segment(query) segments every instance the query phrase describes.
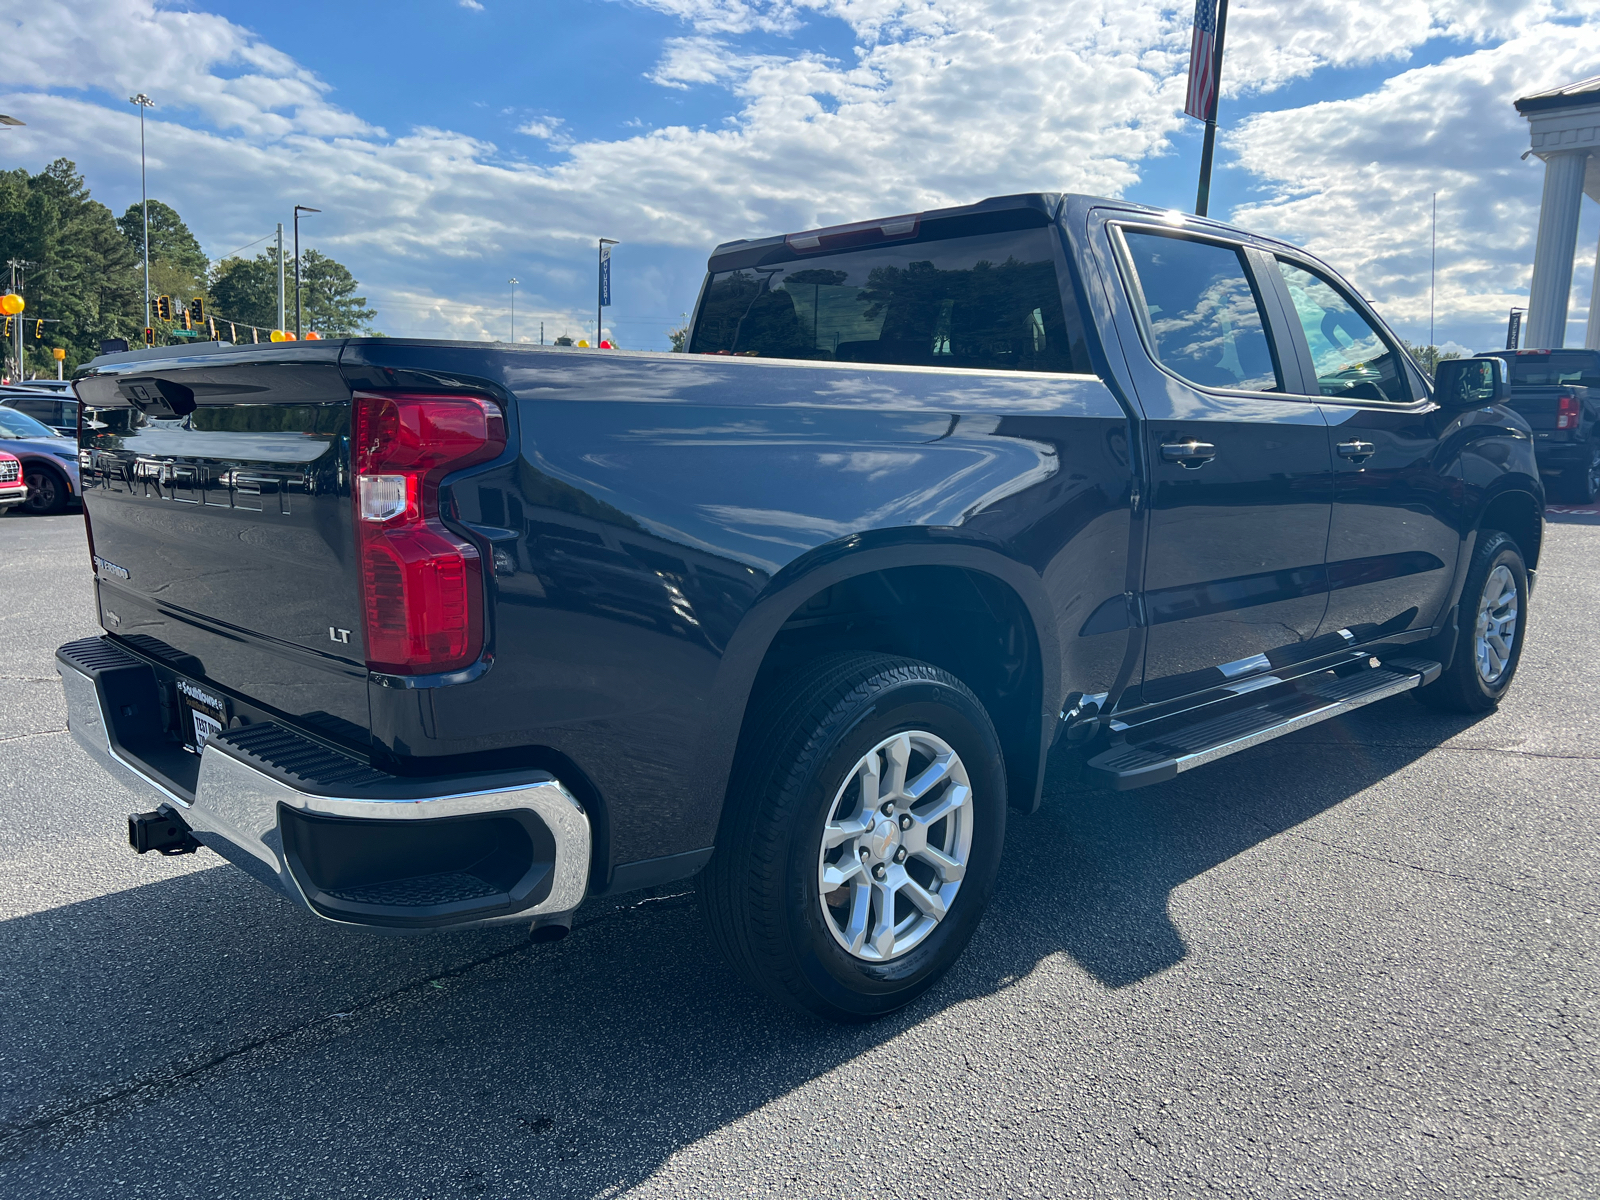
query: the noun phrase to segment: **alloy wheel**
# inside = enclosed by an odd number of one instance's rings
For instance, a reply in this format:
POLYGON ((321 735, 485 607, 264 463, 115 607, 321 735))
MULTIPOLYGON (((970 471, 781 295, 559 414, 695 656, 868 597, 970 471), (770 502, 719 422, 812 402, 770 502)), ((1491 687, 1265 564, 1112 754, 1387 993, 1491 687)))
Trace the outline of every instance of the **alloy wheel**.
POLYGON ((1483 682, 1491 687, 1499 683, 1505 675, 1511 660, 1516 638, 1519 615, 1519 599, 1515 576, 1505 564, 1496 566, 1488 575, 1479 601, 1475 633, 1475 655, 1478 672, 1483 682))
POLYGON ((973 832, 974 802, 966 768, 951 745, 925 730, 893 734, 866 753, 848 774, 830 806, 819 853, 819 888, 823 919, 837 944, 854 957, 872 963, 901 957, 923 941, 947 915, 967 870, 973 832))

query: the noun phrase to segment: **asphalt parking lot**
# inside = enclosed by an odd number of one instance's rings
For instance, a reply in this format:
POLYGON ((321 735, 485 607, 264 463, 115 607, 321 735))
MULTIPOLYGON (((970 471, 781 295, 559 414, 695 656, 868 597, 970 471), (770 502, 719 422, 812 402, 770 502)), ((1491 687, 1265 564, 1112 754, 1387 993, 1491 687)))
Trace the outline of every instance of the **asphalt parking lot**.
POLYGON ((0 1168, 5 1197, 338 1197, 893 1196, 1593 1196, 1600 1192, 1600 688, 1600 515, 1554 514, 1517 688, 1500 713, 1477 721, 1430 713, 1404 695, 1138 793, 1070 793, 1054 773, 1040 814, 1012 819, 1001 888, 974 946, 948 979, 906 1013, 865 1028, 825 1027, 775 1008, 743 989, 711 952, 689 894, 673 889, 590 902, 565 942, 539 947, 515 931, 409 939, 352 934, 317 923, 206 851, 184 858, 136 857, 123 842, 132 797, 95 768, 68 737, 53 648, 96 631, 82 527, 77 517, 0 519, 0 1168))

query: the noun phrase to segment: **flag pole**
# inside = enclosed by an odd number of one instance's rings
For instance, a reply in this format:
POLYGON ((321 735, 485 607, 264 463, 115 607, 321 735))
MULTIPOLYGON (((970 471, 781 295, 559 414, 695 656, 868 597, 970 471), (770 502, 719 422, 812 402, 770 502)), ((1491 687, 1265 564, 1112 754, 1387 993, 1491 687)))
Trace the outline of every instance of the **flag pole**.
POLYGON ((1219 106, 1228 0, 1218 0, 1215 47, 1214 52, 1213 89, 1205 131, 1195 212, 1197 216, 1206 217, 1208 213, 1216 132, 1217 115, 1219 106))

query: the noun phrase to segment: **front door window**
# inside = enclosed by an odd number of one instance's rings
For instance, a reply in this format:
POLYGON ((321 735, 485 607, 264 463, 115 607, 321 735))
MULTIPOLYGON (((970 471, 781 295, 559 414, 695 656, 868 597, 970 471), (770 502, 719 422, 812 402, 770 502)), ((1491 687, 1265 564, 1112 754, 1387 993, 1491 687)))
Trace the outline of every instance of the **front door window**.
POLYGON ((1408 403, 1412 398, 1396 351, 1340 291, 1321 276, 1298 265, 1280 260, 1279 266, 1310 349, 1320 394, 1328 398, 1408 403))

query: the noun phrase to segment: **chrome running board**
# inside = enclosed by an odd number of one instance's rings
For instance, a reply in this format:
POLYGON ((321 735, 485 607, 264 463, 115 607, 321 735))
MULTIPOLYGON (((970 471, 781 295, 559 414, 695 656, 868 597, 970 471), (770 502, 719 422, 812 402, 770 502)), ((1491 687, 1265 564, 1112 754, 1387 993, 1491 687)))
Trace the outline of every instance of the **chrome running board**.
POLYGON ((1329 671, 1257 690, 1230 702, 1193 712, 1120 730, 1111 745, 1087 761, 1082 778, 1088 786, 1124 790, 1169 781, 1183 772, 1433 681, 1440 675, 1441 665, 1427 660, 1396 657, 1345 675, 1329 671))

